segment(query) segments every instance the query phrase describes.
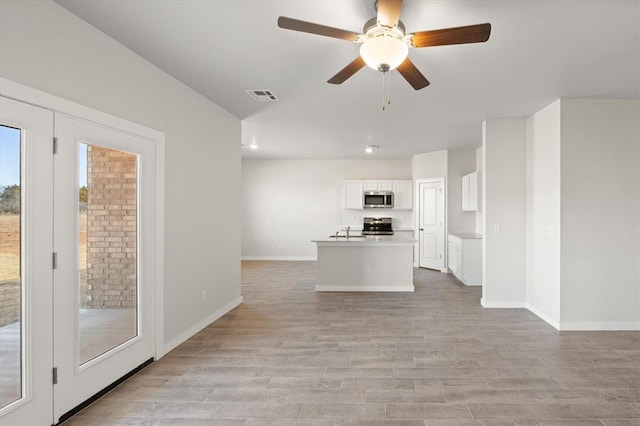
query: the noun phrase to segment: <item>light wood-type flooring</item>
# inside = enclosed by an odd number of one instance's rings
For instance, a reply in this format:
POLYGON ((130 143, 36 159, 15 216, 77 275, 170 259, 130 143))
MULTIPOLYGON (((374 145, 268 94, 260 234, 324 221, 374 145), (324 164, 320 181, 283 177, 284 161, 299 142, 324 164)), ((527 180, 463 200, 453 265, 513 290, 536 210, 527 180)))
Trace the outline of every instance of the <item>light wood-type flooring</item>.
POLYGON ((640 425, 640 332, 559 332, 525 309, 483 309, 480 304, 481 289, 465 287, 444 273, 420 269, 414 270, 416 293, 315 293, 316 262, 247 262, 242 264, 242 289, 244 303, 68 421, 65 425, 309 425, 313 426, 514 425, 640 425))

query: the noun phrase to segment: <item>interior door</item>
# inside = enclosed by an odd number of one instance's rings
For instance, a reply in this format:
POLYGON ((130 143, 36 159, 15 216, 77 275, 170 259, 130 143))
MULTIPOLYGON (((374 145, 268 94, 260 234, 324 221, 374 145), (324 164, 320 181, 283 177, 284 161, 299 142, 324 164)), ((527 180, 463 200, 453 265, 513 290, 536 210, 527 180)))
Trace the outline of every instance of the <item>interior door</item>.
POLYGON ((149 359, 153 357, 153 281, 154 231, 153 201, 154 175, 153 140, 62 114, 56 113, 55 130, 58 148, 55 157, 54 243, 58 266, 54 273, 54 325, 56 332, 54 359, 58 380, 54 394, 54 417, 57 421, 75 407, 149 359))
POLYGON ((445 249, 444 228, 444 178, 432 181, 419 183, 419 266, 421 267, 440 270, 444 270, 444 253, 445 249))
POLYGON ((0 425, 43 425, 52 423, 53 411, 52 354, 53 337, 51 332, 52 310, 52 225, 53 192, 51 177, 53 173, 53 112, 48 110, 0 96, 0 285, 3 289, 0 293, 0 425))

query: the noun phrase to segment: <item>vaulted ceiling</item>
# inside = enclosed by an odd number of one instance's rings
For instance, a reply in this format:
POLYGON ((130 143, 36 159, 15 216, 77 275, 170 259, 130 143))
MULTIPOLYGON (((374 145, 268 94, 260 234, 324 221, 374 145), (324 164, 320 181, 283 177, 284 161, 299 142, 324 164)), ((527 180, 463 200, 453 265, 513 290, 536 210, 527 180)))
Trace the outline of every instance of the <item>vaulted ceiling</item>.
POLYGON ((351 42, 281 29, 276 26, 278 16, 288 16, 361 33, 364 22, 375 15, 373 0, 166 0, 160 1, 58 0, 59 4, 241 119, 243 144, 258 143, 257 151, 243 150, 245 158, 363 158, 366 144, 380 145, 373 158, 408 158, 415 154, 437 150, 481 146, 481 121, 491 117, 526 117, 558 98, 640 98, 640 2, 636 0, 521 0, 517 1, 495 0, 405 0, 401 17, 409 32, 490 22, 492 26, 491 38, 485 43, 410 49, 409 56, 432 84, 417 92, 395 71, 391 72, 391 105, 382 112, 382 74, 366 67, 339 86, 325 82, 356 57, 360 46, 351 42), (247 95, 244 89, 268 89, 278 97, 278 102, 257 102, 247 95))

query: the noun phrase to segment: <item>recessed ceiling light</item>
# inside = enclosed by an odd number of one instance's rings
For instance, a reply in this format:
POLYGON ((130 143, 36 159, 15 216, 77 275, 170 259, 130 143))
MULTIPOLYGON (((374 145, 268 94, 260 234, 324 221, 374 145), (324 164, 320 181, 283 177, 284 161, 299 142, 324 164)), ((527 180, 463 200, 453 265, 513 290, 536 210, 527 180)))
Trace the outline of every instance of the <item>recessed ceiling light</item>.
POLYGON ((368 154, 370 154, 374 152, 374 150, 381 148, 378 146, 380 145, 367 145, 366 149, 365 147, 365 152, 368 154))
POLYGON ((248 145, 244 144, 241 143, 241 148, 249 148, 253 150, 257 150, 259 148, 257 144, 258 143, 253 142, 252 143, 248 145))

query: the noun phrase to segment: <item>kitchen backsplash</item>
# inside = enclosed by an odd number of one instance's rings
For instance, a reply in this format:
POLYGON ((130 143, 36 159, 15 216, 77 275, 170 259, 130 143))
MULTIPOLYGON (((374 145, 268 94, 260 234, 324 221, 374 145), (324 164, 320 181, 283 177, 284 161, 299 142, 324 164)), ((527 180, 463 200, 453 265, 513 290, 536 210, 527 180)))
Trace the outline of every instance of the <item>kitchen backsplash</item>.
POLYGON ((394 229, 413 229, 413 211, 398 211, 391 209, 380 208, 382 209, 366 209, 361 211, 357 210, 343 210, 342 217, 342 223, 341 227, 349 226, 353 229, 361 229, 363 224, 363 217, 390 217, 394 220, 392 225, 394 229))

